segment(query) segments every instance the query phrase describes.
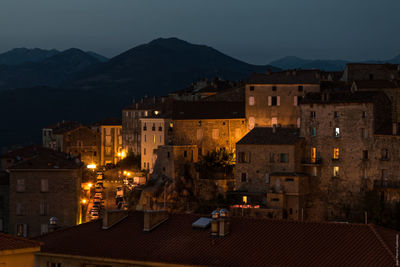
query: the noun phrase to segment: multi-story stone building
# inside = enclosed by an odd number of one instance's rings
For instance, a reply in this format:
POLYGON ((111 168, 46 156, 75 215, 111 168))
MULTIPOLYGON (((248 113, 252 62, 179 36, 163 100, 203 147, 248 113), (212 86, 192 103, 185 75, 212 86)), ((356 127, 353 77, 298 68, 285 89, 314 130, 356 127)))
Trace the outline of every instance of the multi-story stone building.
POLYGON ((274 125, 279 125, 283 127, 291 126, 300 127, 300 113, 298 105, 307 92, 320 92, 320 83, 321 79, 319 70, 289 70, 287 71, 263 74, 253 74, 246 85, 245 90, 245 98, 246 118, 248 119, 249 129, 259 126, 263 126, 270 127, 274 125))
MULTIPOLYGON (((313 202, 308 210, 310 218, 321 219, 350 218, 361 211, 363 192, 372 188, 373 182, 382 163, 376 156, 378 150, 375 135, 388 135, 392 134, 391 103, 387 96, 381 92, 341 92, 339 93, 313 93, 306 96, 301 105, 302 125, 300 135, 305 138, 306 146, 304 152, 303 165, 312 176, 313 202)), ((384 173, 388 176, 388 168, 384 173)))
POLYGON ((400 80, 400 65, 392 64, 381 64, 359 63, 348 63, 344 71, 343 75, 342 80, 350 84, 354 81, 365 80, 400 80))
POLYGON ((81 125, 77 122, 70 121, 66 121, 62 121, 42 129, 42 137, 43 147, 49 148, 60 152, 65 152, 63 150, 64 142, 63 144, 64 138, 64 133, 71 130, 79 127, 81 125))
POLYGON ((242 195, 243 202, 250 204, 259 204, 276 218, 282 218, 299 219, 304 210, 306 203, 306 197, 309 192, 308 187, 309 180, 308 175, 304 174, 301 162, 301 158, 304 148, 304 138, 299 138, 299 129, 274 127, 270 128, 264 127, 256 127, 240 140, 236 145, 236 155, 237 160, 235 173, 236 179, 236 193, 242 195))
POLYGON ((99 159, 100 165, 115 164, 123 158, 127 153, 123 150, 122 141, 122 129, 121 120, 116 118, 108 118, 96 124, 91 127, 100 135, 100 139, 98 151, 100 152, 99 159))
POLYGON ((14 235, 28 237, 38 236, 48 231, 49 219, 52 217, 57 217, 59 226, 64 227, 76 225, 80 220, 81 207, 80 200, 82 169, 82 164, 76 159, 70 157, 66 154, 43 148, 38 153, 35 157, 18 163, 9 168, 10 176, 9 199, 10 215, 9 232, 14 235))
POLYGON ((0 171, 0 232, 3 232, 8 233, 9 215, 9 173, 5 171, 0 171))

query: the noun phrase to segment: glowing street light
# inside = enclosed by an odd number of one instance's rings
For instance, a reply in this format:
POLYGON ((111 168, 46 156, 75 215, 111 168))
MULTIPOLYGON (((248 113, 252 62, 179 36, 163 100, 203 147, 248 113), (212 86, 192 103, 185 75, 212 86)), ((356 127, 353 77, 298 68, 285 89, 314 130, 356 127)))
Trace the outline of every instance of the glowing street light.
POLYGON ((90 189, 92 187, 92 183, 88 183, 87 185, 90 189))
POLYGON ((87 199, 82 199, 81 202, 82 204, 86 204, 87 203, 87 199))
POLYGON ((87 165, 87 168, 90 169, 96 169, 96 164, 91 164, 87 165))

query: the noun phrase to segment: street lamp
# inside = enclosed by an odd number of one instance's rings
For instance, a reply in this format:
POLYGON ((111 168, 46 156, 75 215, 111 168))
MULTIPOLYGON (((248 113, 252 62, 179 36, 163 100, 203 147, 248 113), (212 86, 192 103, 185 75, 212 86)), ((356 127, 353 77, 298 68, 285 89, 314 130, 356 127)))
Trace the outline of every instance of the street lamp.
POLYGON ((92 170, 96 169, 96 164, 92 164, 94 163, 87 165, 88 170, 89 169, 93 169, 92 170))

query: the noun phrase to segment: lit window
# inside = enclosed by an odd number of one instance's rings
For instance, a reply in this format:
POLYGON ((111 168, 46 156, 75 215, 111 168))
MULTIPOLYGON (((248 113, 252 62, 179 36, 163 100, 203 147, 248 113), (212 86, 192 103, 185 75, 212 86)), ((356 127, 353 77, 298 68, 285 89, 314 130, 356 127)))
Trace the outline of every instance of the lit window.
POLYGON ((333 151, 333 159, 338 160, 339 158, 339 148, 334 148, 333 151))
POLYGON ((250 96, 249 99, 249 105, 252 106, 255 104, 255 100, 254 96, 250 96))
POLYGON ((278 124, 277 119, 277 117, 272 117, 271 122, 271 126, 273 126, 278 124))
POLYGON ((316 147, 312 147, 311 150, 311 163, 316 163, 317 159, 317 152, 316 147))
POLYGON ((242 198, 242 202, 245 203, 247 203, 247 196, 243 196, 242 198))
POLYGON ((340 137, 340 128, 336 127, 335 128, 334 133, 334 137, 340 137))
POLYGON ((339 166, 334 166, 333 169, 333 177, 338 177, 339 175, 339 166))
POLYGON ((146 155, 146 148, 144 148, 143 154, 146 155))
POLYGON ((156 136, 157 135, 153 134, 153 143, 156 143, 156 136))

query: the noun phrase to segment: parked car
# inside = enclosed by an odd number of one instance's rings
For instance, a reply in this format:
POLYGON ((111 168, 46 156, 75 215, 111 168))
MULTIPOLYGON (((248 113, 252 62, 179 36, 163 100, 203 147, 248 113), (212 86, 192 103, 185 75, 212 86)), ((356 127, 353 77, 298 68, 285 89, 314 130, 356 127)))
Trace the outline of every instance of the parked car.
POLYGON ((98 198, 102 199, 103 197, 102 193, 100 192, 96 192, 94 196, 94 198, 98 198))
POLYGON ((101 204, 101 198, 96 197, 98 198, 95 197, 93 201, 95 204, 97 204, 95 203, 101 204))
POLYGON ((98 171, 96 177, 97 180, 103 180, 104 176, 103 172, 102 171, 98 171))
POLYGON ((124 195, 123 187, 122 186, 118 186, 120 187, 117 187, 116 192, 116 197, 123 197, 124 195))

